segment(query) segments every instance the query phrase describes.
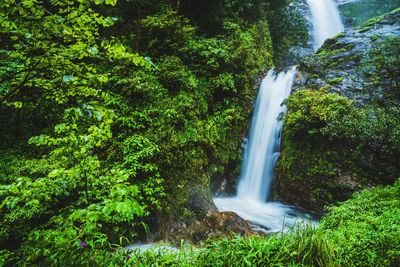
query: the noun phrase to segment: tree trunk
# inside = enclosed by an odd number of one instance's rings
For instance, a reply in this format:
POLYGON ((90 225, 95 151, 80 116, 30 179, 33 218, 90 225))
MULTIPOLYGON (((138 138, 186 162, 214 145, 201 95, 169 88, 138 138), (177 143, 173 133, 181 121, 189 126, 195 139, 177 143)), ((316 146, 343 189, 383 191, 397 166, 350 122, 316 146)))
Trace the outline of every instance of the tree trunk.
POLYGON ((135 39, 135 50, 138 54, 139 53, 140 45, 140 40, 139 42, 140 37, 140 33, 141 27, 140 28, 141 20, 140 18, 141 14, 141 4, 139 0, 137 10, 136 26, 135 39))

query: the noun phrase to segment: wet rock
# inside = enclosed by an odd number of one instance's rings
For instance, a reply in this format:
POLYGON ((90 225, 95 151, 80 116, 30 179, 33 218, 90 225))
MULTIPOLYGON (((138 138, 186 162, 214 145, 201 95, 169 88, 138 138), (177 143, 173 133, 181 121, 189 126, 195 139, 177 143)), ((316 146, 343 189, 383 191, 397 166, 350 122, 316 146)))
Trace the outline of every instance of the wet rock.
POLYGON ((205 187, 198 185, 196 186, 192 186, 189 190, 189 196, 186 205, 187 210, 191 211, 191 212, 195 213, 196 217, 202 217, 209 212, 213 212, 217 211, 217 209, 212 199, 211 191, 209 187, 205 187))
POLYGON ((323 87, 329 88, 329 92, 334 92, 347 97, 356 101, 359 105, 363 105, 372 99, 376 99, 382 89, 380 86, 366 81, 360 66, 360 62, 367 56, 366 53, 378 39, 386 36, 393 35, 400 36, 400 11, 398 10, 368 22, 364 26, 346 31, 331 39, 326 40, 322 47, 313 55, 300 64, 298 76, 293 87, 293 91, 304 89, 315 89, 323 87), (373 87, 373 92, 364 88, 373 87))
POLYGON ((285 202, 294 205, 299 206, 311 211, 321 212, 322 213, 326 212, 326 207, 338 202, 344 201, 350 198, 354 192, 361 189, 361 185, 365 186, 355 177, 351 173, 341 174, 342 169, 335 168, 334 174, 329 176, 322 175, 314 176, 309 176, 301 177, 304 179, 290 180, 285 177, 282 172, 278 171, 279 178, 276 187, 279 197, 285 202))
POLYGON ((305 58, 313 53, 312 41, 313 39, 311 34, 313 26, 312 21, 312 17, 311 12, 306 0, 300 0, 293 3, 294 13, 299 15, 305 19, 307 23, 309 30, 310 35, 307 43, 295 45, 288 50, 283 60, 283 67, 286 67, 296 65, 303 61, 305 58))
POLYGON ((257 227, 239 216, 233 212, 216 212, 208 212, 205 217, 201 221, 196 221, 187 226, 181 223, 177 222, 170 225, 170 231, 165 234, 165 241, 175 244, 180 244, 181 240, 194 244, 196 244, 209 238, 231 238, 236 235, 243 236, 249 236, 259 234, 263 234, 262 232, 255 230, 257 227))

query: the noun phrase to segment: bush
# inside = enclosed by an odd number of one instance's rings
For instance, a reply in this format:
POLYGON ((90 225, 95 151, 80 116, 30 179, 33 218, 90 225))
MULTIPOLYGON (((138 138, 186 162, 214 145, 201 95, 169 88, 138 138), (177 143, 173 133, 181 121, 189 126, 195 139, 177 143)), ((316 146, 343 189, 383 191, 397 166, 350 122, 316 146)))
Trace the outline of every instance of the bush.
POLYGON ((316 133, 329 122, 337 119, 350 110, 352 102, 345 97, 340 96, 335 93, 328 93, 322 88, 319 90, 301 90, 296 92, 283 103, 287 105, 287 116, 285 122, 284 135, 291 136, 307 133, 312 134, 316 133))
POLYGON ((330 210, 330 214, 322 220, 322 226, 319 230, 332 242, 339 263, 343 266, 398 266, 400 263, 400 190, 400 183, 398 180, 396 185, 384 187, 380 186, 371 190, 366 190, 361 193, 356 193, 353 198, 330 210))

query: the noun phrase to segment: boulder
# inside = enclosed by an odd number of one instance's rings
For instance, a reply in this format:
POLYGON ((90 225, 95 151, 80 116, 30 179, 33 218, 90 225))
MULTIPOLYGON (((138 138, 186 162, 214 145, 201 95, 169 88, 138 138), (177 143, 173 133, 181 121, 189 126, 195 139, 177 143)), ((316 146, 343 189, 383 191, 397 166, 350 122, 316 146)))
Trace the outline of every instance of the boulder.
POLYGON ((206 214, 203 219, 199 221, 195 221, 189 225, 175 221, 170 223, 169 231, 165 233, 164 241, 177 245, 183 240, 192 244, 197 244, 210 238, 231 238, 236 235, 245 237, 250 235, 263 234, 263 233, 257 230, 260 228, 252 224, 239 216, 233 212, 222 212, 214 211, 206 214))

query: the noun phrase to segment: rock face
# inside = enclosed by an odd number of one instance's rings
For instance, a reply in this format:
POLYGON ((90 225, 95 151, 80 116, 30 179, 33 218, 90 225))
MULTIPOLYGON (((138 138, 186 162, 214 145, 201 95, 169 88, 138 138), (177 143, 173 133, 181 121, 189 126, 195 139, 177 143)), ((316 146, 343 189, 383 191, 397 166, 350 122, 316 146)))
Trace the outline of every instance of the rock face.
POLYGON ((256 227, 233 212, 219 212, 215 211, 207 213, 203 220, 194 222, 189 225, 175 222, 171 222, 167 233, 165 233, 165 241, 179 245, 182 239, 193 244, 196 244, 209 238, 224 238, 233 237, 235 233, 240 236, 246 236, 258 234, 263 234, 255 229, 256 227))
POLYGON ((365 78, 360 68, 360 63, 367 52, 376 41, 384 36, 393 35, 400 36, 400 11, 396 10, 388 14, 370 21, 365 24, 361 27, 344 32, 331 39, 326 40, 323 46, 318 50, 316 54, 308 58, 300 65, 299 70, 300 70, 295 82, 294 91, 301 89, 314 88, 320 88, 328 85, 330 91, 335 92, 350 99, 355 99, 359 104, 363 104, 372 98, 376 96, 376 92, 380 90, 379 86, 374 85, 374 96, 371 96, 371 92, 364 90, 365 86, 365 78))
POLYGON ((183 239, 185 243, 197 244, 209 238, 231 238, 235 235, 244 236, 259 234, 264 234, 259 231, 261 228, 252 224, 233 212, 218 212, 211 195, 211 191, 209 187, 201 186, 196 186, 190 187, 185 207, 189 215, 184 218, 171 217, 171 216, 161 218, 159 228, 159 232, 147 235, 146 237, 142 237, 142 241, 149 242, 155 242, 161 239, 178 247, 183 239))
POLYGON ((376 97, 381 89, 377 84, 365 84, 366 80, 360 68, 360 63, 366 55, 366 53, 378 39, 391 35, 400 36, 400 11, 396 10, 388 14, 369 21, 362 26, 342 33, 331 39, 326 40, 322 47, 318 50, 316 54, 308 58, 300 65, 298 74, 293 89, 295 91, 302 89, 328 87, 330 92, 335 92, 350 99, 354 99, 361 105, 376 97), (374 86, 373 92, 364 89, 367 86, 374 86))
MULTIPOLYGON (((352 196, 353 192, 380 183, 389 184, 396 178, 400 176, 400 166, 398 157, 392 153, 379 149, 379 145, 372 143, 366 144, 364 149, 358 154, 353 153, 356 145, 344 142, 332 142, 325 138, 323 142, 319 143, 309 135, 309 137, 295 137, 291 140, 282 140, 282 153, 277 165, 277 178, 276 193, 287 202, 317 211, 324 211, 326 205, 331 205, 339 201, 343 201, 352 196), (374 181, 369 177, 380 177, 374 181)), ((371 80, 361 66, 368 56, 368 51, 387 36, 400 36, 400 8, 387 14, 367 22, 360 27, 349 30, 325 41, 324 45, 314 55, 307 58, 299 67, 299 71, 293 88, 293 92, 305 89, 317 90, 324 87, 326 92, 335 93, 353 100, 355 107, 362 107, 372 102, 382 106, 389 105, 392 100, 384 91, 384 85, 378 82, 386 77, 377 77, 371 80)))
POLYGON ((196 214, 196 217, 202 217, 209 212, 213 212, 217 211, 217 209, 213 201, 212 200, 211 190, 207 187, 196 185, 197 186, 192 186, 189 192, 188 198, 185 206, 186 206, 187 210, 196 214))
MULTIPOLYGON (((312 40, 311 34, 307 43, 294 46, 289 49, 283 61, 283 66, 286 67, 296 65, 303 61, 305 58, 313 53, 312 40)), ((294 13, 304 18, 307 23, 309 29, 309 33, 312 33, 312 17, 311 12, 306 0, 299 0, 292 3, 294 9, 294 13)))

